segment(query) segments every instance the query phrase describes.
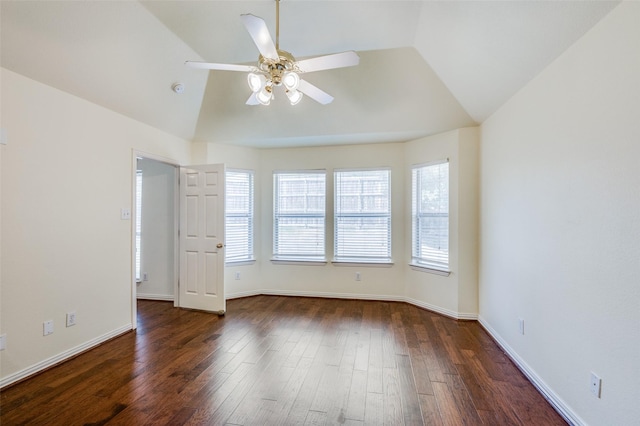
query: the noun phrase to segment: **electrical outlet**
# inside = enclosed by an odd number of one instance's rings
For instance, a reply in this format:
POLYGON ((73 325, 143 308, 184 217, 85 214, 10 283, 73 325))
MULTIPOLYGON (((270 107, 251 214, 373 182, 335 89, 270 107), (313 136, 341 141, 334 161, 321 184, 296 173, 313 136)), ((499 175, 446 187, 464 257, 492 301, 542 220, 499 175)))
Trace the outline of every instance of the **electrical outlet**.
POLYGON ((355 280, 357 281, 361 281, 361 274, 360 272, 356 272, 355 275, 355 280))
POLYGON ((66 327, 70 327, 76 324, 76 312, 74 311, 70 312, 69 311, 66 315, 66 327))
POLYGON ((235 280, 240 280, 241 278, 241 273, 239 272, 235 272, 235 280))
POLYGON ((0 351, 5 350, 6 348, 6 334, 2 334, 4 335, 0 335, 0 351))
POLYGON ((520 318, 518 319, 519 325, 519 332, 522 336, 523 335, 525 334, 524 329, 524 319, 520 318))
POLYGON ((595 373, 591 372, 590 381, 590 392, 598 398, 602 397, 601 396, 601 378, 596 375, 595 373))
POLYGON ((131 218, 131 209, 127 208, 122 208, 121 211, 121 220, 130 220, 131 218))
POLYGON ((47 320, 49 321, 44 321, 43 326, 43 336, 46 336, 52 334, 54 331, 54 325, 53 320, 47 320))

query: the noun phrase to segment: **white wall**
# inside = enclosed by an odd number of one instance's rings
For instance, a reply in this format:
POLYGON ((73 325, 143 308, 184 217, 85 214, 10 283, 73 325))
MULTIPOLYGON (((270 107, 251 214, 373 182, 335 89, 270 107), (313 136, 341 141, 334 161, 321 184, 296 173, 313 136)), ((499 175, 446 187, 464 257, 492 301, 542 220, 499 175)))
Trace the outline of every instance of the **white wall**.
POLYGON ((478 222, 478 128, 465 128, 406 143, 404 175, 406 183, 404 187, 407 213, 404 237, 407 250, 405 286, 407 299, 423 307, 458 318, 477 319, 478 222), (450 276, 443 276, 408 267, 407 263, 410 258, 411 228, 410 218, 411 210, 411 166, 423 163, 447 159, 449 159, 450 177, 450 276))
POLYGON ((305 148, 255 149, 216 144, 194 144, 195 162, 224 163, 229 167, 252 169, 256 171, 256 263, 249 265, 227 267, 225 277, 226 295, 232 297, 262 293, 266 293, 405 300, 420 306, 454 317, 472 319, 477 317, 478 187, 478 128, 466 128, 406 143, 378 144, 305 148), (393 255, 394 265, 389 267, 364 266, 336 266, 330 262, 333 255, 333 170, 341 168, 370 168, 390 166, 392 179, 393 255), (299 170, 304 169, 327 169, 327 219, 326 252, 329 263, 317 266, 273 264, 270 260, 272 253, 273 172, 277 170, 299 170), (411 165, 450 157, 451 165, 451 275, 447 277, 409 269, 411 236, 411 165), (362 281, 355 281, 355 272, 360 272, 362 281), (240 280, 235 279, 235 272, 240 272, 240 280))
POLYGON ((404 208, 404 167, 403 144, 378 144, 374 145, 363 145, 286 149, 270 149, 261 151, 262 213, 262 227, 260 232, 261 252, 264 259, 261 269, 262 283, 263 288, 283 294, 329 295, 347 297, 394 299, 403 296, 403 265, 406 261, 405 250, 403 239, 405 209, 404 208), (333 259, 333 226, 334 186, 333 173, 336 168, 375 168, 388 166, 391 170, 392 222, 392 257, 395 265, 388 267, 354 266, 336 266, 329 262, 333 259), (273 172, 280 170, 304 170, 307 169, 325 169, 327 173, 326 187, 327 207, 325 244, 328 264, 320 266, 297 266, 274 264, 269 260, 273 252, 272 224, 273 220, 273 172), (361 281, 355 281, 355 272, 361 272, 361 281))
POLYGON ((2 89, 2 125, 10 136, 8 145, 2 147, 1 280, 1 334, 7 334, 7 350, 0 352, 0 386, 69 354, 130 328, 132 323, 132 221, 120 219, 120 208, 132 208, 132 154, 134 149, 189 163, 190 143, 4 69, 0 69, 2 89), (54 334, 43 337, 42 329, 44 320, 54 320, 54 334), (77 325, 65 328, 65 314, 76 310, 77 325))
POLYGON ((615 9, 481 126, 481 228, 480 319, 561 407, 567 410, 573 422, 595 425, 633 425, 640 417, 640 196, 640 3, 624 2, 615 9), (602 377, 602 394, 599 400, 589 392, 590 371, 602 377), (525 335, 518 334, 518 317, 525 320, 525 335))
POLYGON ((146 279, 137 284, 137 298, 144 299, 167 300, 173 301, 176 276, 175 254, 176 198, 177 168, 172 165, 146 158, 137 161, 138 169, 142 171, 142 181, 141 262, 142 275, 146 273, 146 279))

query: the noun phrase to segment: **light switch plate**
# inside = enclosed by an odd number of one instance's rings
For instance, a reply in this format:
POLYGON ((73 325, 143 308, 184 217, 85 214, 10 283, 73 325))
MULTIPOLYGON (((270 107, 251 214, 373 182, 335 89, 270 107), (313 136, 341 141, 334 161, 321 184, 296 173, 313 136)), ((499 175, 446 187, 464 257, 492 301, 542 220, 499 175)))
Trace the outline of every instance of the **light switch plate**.
POLYGON ((127 208, 122 208, 121 211, 121 220, 130 220, 131 218, 131 209, 127 208))
POLYGON ((54 330, 53 320, 48 320, 43 323, 43 335, 46 336, 51 334, 55 331, 54 330))

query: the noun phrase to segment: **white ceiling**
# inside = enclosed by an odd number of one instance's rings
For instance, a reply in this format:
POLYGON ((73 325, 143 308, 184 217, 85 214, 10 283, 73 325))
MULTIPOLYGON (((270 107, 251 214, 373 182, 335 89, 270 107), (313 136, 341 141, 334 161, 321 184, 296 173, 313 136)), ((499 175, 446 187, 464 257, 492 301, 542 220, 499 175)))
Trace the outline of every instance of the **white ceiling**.
POLYGON ((250 93, 244 73, 196 70, 183 66, 186 60, 231 63, 255 63, 258 54, 238 15, 248 12, 264 18, 275 38, 275 0, 247 1, 1 1, 1 66, 186 139, 265 147, 402 141, 482 122, 619 3, 615 1, 346 1, 281 0, 280 7, 280 47, 301 58, 356 49, 362 60, 357 67, 309 73, 304 78, 336 97, 333 103, 324 107, 306 98, 296 106, 288 105, 282 92, 269 107, 244 105, 250 93), (181 95, 170 91, 174 82, 182 82, 187 89, 181 95))

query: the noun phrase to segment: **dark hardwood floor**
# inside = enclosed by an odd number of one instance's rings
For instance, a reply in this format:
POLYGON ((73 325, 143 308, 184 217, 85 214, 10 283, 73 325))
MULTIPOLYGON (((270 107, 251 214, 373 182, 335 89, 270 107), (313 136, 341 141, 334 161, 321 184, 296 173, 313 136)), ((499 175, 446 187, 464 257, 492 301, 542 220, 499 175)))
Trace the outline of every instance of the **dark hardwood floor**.
POLYGON ((526 379, 476 322, 452 320, 404 303, 265 296, 228 300, 226 317, 175 308, 168 302, 138 301, 139 328, 1 392, 0 422, 3 426, 24 424, 43 425, 335 425, 565 425, 564 421, 526 379))

